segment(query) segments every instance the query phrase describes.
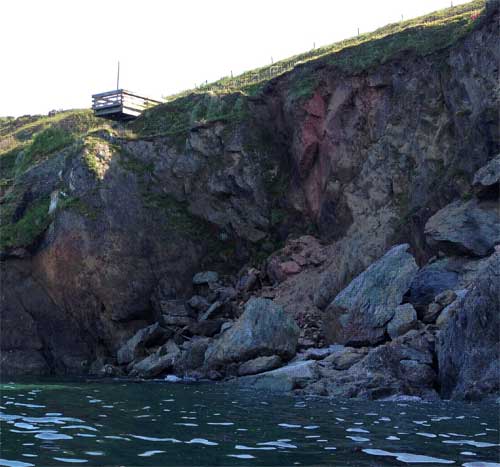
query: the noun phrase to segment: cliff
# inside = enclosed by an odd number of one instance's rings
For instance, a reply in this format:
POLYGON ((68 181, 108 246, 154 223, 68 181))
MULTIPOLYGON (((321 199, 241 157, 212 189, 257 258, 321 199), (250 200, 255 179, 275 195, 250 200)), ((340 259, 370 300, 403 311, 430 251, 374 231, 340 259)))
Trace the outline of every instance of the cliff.
POLYGON ((228 94, 192 93, 147 111, 126 127, 94 118, 88 111, 67 111, 48 117, 25 117, 0 121, 2 326, 1 365, 2 374, 86 374, 99 362, 115 364, 118 350, 138 330, 157 321, 163 311, 158 302, 186 300, 194 294, 193 275, 200 270, 217 270, 225 286, 233 286, 250 266, 257 268, 261 282, 282 284, 273 296, 302 327, 302 338, 324 346, 338 342, 338 329, 330 303, 353 279, 396 244, 408 243, 420 269, 436 254, 472 259, 491 256, 496 239, 480 251, 455 247, 458 243, 425 232, 429 219, 452 202, 473 200, 473 176, 499 152, 498 119, 498 11, 492 3, 485 13, 482 2, 476 1, 396 32, 336 51, 306 62, 260 86, 228 94), (301 265, 301 273, 274 277, 272 265, 287 240, 306 234, 319 238, 321 259, 312 267, 301 265))

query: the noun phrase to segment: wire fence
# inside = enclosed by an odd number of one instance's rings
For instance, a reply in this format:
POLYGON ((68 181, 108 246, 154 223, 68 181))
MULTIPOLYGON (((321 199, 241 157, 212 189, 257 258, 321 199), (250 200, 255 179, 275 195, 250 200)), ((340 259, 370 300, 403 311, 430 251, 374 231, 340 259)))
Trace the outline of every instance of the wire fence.
MULTIPOLYGON (((359 45, 365 41, 377 39, 399 32, 407 27, 422 28, 431 23, 467 12, 474 21, 481 15, 481 9, 472 9, 466 4, 454 8, 455 12, 446 17, 441 14, 430 14, 424 17, 393 23, 370 33, 360 33, 358 28, 358 35, 333 44, 317 48, 315 47, 309 51, 264 67, 235 76, 228 76, 211 83, 206 82, 176 94, 163 97, 168 102, 193 93, 203 93, 210 92, 222 94, 243 90, 257 84, 267 81, 292 70, 298 65, 323 56, 337 52, 348 47, 359 45)), ((492 1, 488 0, 486 4, 492 1)))

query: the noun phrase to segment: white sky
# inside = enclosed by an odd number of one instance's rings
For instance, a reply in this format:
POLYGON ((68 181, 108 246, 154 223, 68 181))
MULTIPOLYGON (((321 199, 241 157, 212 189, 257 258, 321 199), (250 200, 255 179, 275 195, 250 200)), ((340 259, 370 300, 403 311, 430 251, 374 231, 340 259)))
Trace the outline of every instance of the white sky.
MULTIPOLYGON (((269 63, 310 49, 313 45, 322 46, 355 35, 359 26, 361 32, 367 32, 388 23, 421 15, 451 5, 449 0, 178 0, 0 0, 0 116, 45 113, 53 109, 90 107, 91 94, 115 89, 117 59, 121 62, 120 87, 155 97, 159 97, 193 87, 205 80, 213 81, 232 72, 236 74, 269 63)), ((454 5, 467 2, 463 0, 453 0, 454 5)))

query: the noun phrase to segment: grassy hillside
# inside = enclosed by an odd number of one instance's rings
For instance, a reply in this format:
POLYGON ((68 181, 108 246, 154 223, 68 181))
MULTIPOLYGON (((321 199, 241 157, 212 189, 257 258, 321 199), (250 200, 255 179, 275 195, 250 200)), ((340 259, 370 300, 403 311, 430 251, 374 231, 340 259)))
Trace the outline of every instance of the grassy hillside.
POLYGON ((24 116, 16 119, 6 118, 0 119, 0 251, 4 248, 29 245, 47 226, 49 222, 48 210, 49 197, 38 198, 32 194, 30 171, 40 166, 63 150, 76 152, 82 144, 84 136, 91 131, 109 127, 109 122, 94 117, 90 110, 70 110, 50 116, 24 116))
POLYGON ((269 80, 292 69, 298 65, 314 60, 325 59, 328 63, 336 65, 347 73, 354 73, 376 64, 382 63, 403 50, 409 50, 423 55, 451 45, 470 31, 485 9, 485 0, 475 0, 469 3, 433 12, 424 16, 405 21, 389 24, 372 32, 367 33, 325 46, 282 60, 271 65, 248 71, 234 77, 224 77, 217 81, 200 87, 169 96, 165 99, 171 101, 192 93, 203 93, 209 91, 219 93, 229 93, 239 91, 249 94, 255 93, 269 80))

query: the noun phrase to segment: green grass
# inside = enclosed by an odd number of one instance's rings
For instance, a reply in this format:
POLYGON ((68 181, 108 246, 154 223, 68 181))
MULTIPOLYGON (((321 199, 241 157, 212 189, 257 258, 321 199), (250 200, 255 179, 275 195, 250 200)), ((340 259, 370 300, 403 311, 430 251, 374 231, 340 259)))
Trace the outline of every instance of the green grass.
POLYGON ((174 101, 166 103, 145 111, 141 116, 129 125, 138 137, 150 136, 164 136, 169 137, 179 150, 183 149, 189 131, 193 126, 201 125, 220 120, 229 123, 236 123, 248 116, 248 107, 246 97, 238 93, 224 96, 212 96, 208 94, 196 94, 182 97, 174 101))
POLYGON ((26 194, 31 191, 31 178, 26 175, 29 170, 64 152, 65 157, 72 157, 82 145, 84 136, 88 131, 109 127, 109 122, 95 118, 90 110, 71 110, 48 116, 24 116, 16 119, 6 118, 0 119, 0 248, 26 247, 32 244, 50 224, 51 219, 48 213, 49 197, 38 194, 24 206, 26 194))
MULTIPOLYGON (((374 31, 344 40, 284 59, 271 65, 248 71, 234 77, 224 77, 215 82, 166 97, 170 102, 194 93, 205 93, 209 91, 218 94, 241 92, 250 96, 259 91, 268 80, 292 70, 297 66, 314 60, 323 59, 330 64, 336 65, 346 73, 358 73, 371 66, 383 63, 402 51, 410 51, 419 55, 425 55, 452 45, 470 31, 479 20, 472 17, 475 13, 484 13, 485 0, 476 0, 469 3, 433 12, 424 16, 404 21, 389 24, 374 31)), ((298 85, 297 97, 309 96, 311 83, 298 85)))
POLYGON ((30 205, 21 218, 16 222, 12 222, 4 224, 2 218, 2 224, 0 224, 0 250, 11 247, 26 247, 31 245, 46 229, 50 223, 50 217, 48 214, 50 200, 48 197, 36 201, 30 205))

